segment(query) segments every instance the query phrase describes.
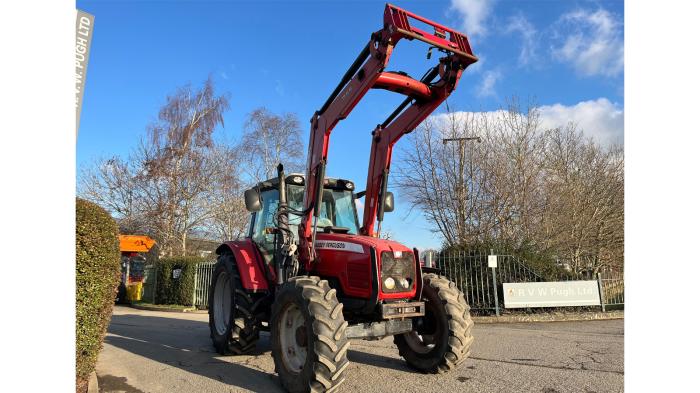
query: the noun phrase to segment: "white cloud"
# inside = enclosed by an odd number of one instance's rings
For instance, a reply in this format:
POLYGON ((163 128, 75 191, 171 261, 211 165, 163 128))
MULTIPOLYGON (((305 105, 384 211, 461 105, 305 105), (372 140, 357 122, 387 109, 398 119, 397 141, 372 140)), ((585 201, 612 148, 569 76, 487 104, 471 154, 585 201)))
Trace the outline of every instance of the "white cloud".
MULTIPOLYGON (((624 139, 624 109, 605 98, 599 98, 595 100, 583 101, 570 106, 559 104, 539 106, 540 116, 540 129, 544 130, 557 127, 564 127, 570 123, 576 124, 577 128, 583 132, 585 136, 593 138, 597 142, 606 146, 615 143, 622 143, 624 139)), ((459 119, 467 120, 477 115, 485 115, 489 121, 495 121, 504 114, 503 110, 482 112, 452 112, 459 119)), ((443 113, 434 115, 428 118, 438 124, 445 124, 448 120, 448 114, 443 113)))
POLYGON ((477 86, 477 95, 481 97, 495 97, 497 96, 495 88, 495 84, 500 80, 502 76, 500 71, 496 70, 490 70, 483 72, 482 82, 477 86))
POLYGON ((605 98, 598 98, 600 99, 580 102, 572 106, 567 106, 559 104, 540 106, 542 126, 545 128, 552 128, 560 126, 564 126, 569 122, 573 122, 582 130, 584 134, 605 145, 616 143, 622 143, 624 138, 624 112, 622 108, 605 98))
POLYGON ((601 8, 594 12, 587 10, 579 9, 562 15, 555 27, 554 35, 557 42, 552 48, 552 53, 555 58, 563 62, 571 63, 578 73, 585 76, 601 75, 606 76, 618 76, 624 69, 624 51, 623 28, 620 16, 611 13, 601 8))
POLYGON ((494 0, 451 0, 451 9, 457 11, 463 19, 462 24, 462 29, 470 36, 486 35, 488 32, 486 22, 490 15, 493 9, 494 0))
POLYGON ((519 56, 519 65, 529 65, 536 60, 537 34, 537 30, 522 13, 509 18, 509 20, 505 30, 506 33, 519 33, 522 39, 522 44, 519 56))

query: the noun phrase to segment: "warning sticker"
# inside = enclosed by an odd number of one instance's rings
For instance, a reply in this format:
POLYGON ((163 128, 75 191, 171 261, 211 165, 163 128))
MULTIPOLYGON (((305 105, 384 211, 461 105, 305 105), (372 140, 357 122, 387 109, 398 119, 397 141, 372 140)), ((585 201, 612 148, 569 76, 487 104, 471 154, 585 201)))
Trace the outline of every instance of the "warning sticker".
POLYGON ((340 241, 316 241, 315 245, 316 249, 334 250, 339 251, 344 251, 358 253, 364 253, 362 245, 356 243, 340 241))

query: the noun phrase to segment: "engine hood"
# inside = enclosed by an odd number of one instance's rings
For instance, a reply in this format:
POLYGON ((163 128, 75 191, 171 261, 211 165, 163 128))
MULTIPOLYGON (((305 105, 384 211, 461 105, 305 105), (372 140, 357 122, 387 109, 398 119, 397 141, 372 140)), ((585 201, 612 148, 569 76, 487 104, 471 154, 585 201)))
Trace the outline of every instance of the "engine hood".
POLYGON ((360 252, 359 248, 371 247, 375 248, 378 252, 385 251, 390 251, 413 252, 409 247, 395 241, 359 235, 331 233, 318 233, 316 240, 316 247, 322 249, 335 249, 339 251, 351 251, 360 252))
MULTIPOLYGON (((386 293, 380 289, 380 282, 384 259, 387 253, 391 254, 392 259, 400 258, 405 261, 409 255, 413 256, 413 251, 400 243, 394 241, 365 236, 334 233, 317 233, 315 248, 321 263, 313 264, 313 273, 323 277, 336 277, 339 281, 345 295, 358 298, 371 299, 375 302, 387 299, 413 299, 418 288, 414 285, 409 291, 404 292, 386 293)), ((410 270, 415 269, 414 258, 410 257, 410 270)))

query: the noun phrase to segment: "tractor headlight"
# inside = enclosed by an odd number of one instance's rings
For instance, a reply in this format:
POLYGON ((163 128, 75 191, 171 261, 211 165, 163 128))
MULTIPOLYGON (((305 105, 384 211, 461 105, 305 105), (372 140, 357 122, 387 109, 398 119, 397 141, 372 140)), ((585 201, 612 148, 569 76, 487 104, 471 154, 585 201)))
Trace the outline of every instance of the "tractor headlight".
POLYGON ((382 291, 386 293, 410 292, 415 287, 414 283, 416 275, 416 267, 413 253, 397 251, 383 251, 380 256, 381 270, 381 275, 382 291))
POLYGON ((395 281, 393 278, 389 277, 384 280, 384 287, 390 290, 395 288, 395 281))

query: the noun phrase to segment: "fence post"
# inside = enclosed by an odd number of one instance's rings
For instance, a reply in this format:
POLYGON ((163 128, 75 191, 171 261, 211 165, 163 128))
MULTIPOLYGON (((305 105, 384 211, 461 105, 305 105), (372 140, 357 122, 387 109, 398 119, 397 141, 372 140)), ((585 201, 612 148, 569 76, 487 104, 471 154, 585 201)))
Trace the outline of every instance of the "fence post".
POLYGON ((128 287, 128 285, 130 282, 130 271, 131 257, 128 257, 126 261, 126 270, 124 283, 125 287, 128 287))
POLYGON ((499 303, 498 290, 496 276, 496 267, 492 268, 492 274, 494 289, 495 304, 496 312, 496 317, 500 316, 499 303))
MULTIPOLYGON (((497 318, 499 316, 500 316, 499 304, 498 289, 496 275, 496 266, 492 266, 491 269, 492 273, 492 277, 494 292, 495 308, 497 318)), ((490 251, 490 255, 494 255, 493 250, 492 248, 490 251)))
POLYGON ((157 285, 158 269, 158 261, 156 260, 153 265, 154 279, 153 287, 152 292, 152 304, 156 304, 157 285))
POLYGON ((195 266, 194 285, 193 295, 192 302, 193 306, 196 308, 198 286, 198 273, 200 264, 196 262, 195 266))
POLYGON ((601 306, 602 312, 605 312, 605 297, 601 274, 602 273, 598 272, 597 275, 599 289, 601 306))

